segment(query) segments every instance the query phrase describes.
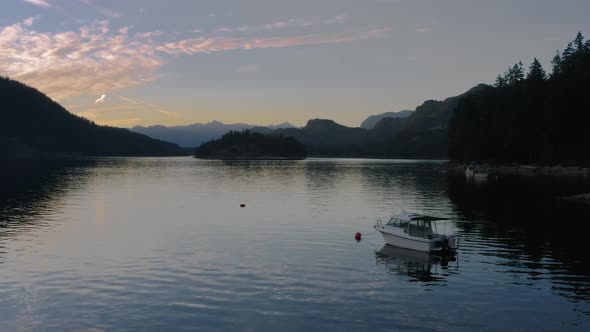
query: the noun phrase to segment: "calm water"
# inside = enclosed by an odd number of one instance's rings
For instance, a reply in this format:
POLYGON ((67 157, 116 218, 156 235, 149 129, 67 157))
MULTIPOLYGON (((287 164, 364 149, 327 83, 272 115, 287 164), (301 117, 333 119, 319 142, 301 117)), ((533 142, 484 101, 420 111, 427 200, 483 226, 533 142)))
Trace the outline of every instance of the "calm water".
POLYGON ((533 178, 472 183, 446 173, 445 164, 433 162, 360 160, 317 160, 278 162, 231 162, 201 161, 190 158, 87 159, 66 164, 8 167, 0 179, 0 222, 8 221, 8 227, 0 229, 0 331, 23 330, 155 331, 168 330, 291 330, 322 331, 331 330, 500 331, 507 330, 578 331, 590 330, 590 272, 586 230, 590 215, 587 207, 556 202, 555 195, 590 191, 590 185, 579 179, 556 181, 533 178), (373 222, 403 208, 450 218, 443 228, 462 234, 461 248, 455 260, 444 262, 428 255, 386 247, 380 235, 372 231, 373 222), (364 234, 359 244, 352 239, 357 230, 364 234))

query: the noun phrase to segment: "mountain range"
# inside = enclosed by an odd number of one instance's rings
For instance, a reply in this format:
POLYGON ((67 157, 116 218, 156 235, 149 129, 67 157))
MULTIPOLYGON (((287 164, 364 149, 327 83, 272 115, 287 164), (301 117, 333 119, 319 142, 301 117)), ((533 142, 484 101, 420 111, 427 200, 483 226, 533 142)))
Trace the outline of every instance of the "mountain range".
POLYGON ((478 92, 489 86, 481 84, 460 95, 448 98, 442 101, 428 100, 411 112, 402 112, 408 117, 390 117, 379 115, 375 117, 381 117, 371 129, 347 127, 330 120, 322 119, 312 119, 302 128, 275 129, 272 133, 296 138, 307 146, 309 155, 332 157, 372 157, 395 158, 447 158, 448 152, 448 133, 451 117, 461 98, 478 92))
POLYGON ((130 130, 98 125, 84 118, 72 114, 60 105, 35 89, 6 78, 0 78, 0 98, 5 103, 0 113, 0 155, 4 158, 24 158, 65 155, 114 156, 157 156, 186 154, 186 147, 197 147, 203 143, 220 137, 227 132, 248 130, 257 133, 292 137, 304 144, 310 156, 339 157, 429 158, 446 158, 448 154, 448 136, 450 119, 461 98, 488 87, 482 83, 463 94, 440 101, 428 100, 412 111, 390 112, 369 117, 358 127, 348 127, 327 119, 310 119, 305 126, 298 128, 289 123, 269 126, 259 126, 248 124, 224 124, 217 121, 201 124, 167 127, 163 126, 135 127, 130 130))
MULTIPOLYGON (((312 156, 335 157, 372 157, 395 158, 446 158, 448 151, 448 133, 451 117, 461 98, 485 89, 487 85, 481 84, 460 95, 448 98, 442 101, 428 100, 413 111, 391 112, 370 117, 363 122, 367 128, 345 126, 328 119, 313 119, 308 121, 306 125, 300 128, 292 127, 275 129, 267 127, 260 127, 242 128, 233 126, 231 130, 247 130, 254 132, 295 138, 306 146, 307 153, 312 156), (377 121, 374 125, 371 123, 377 121)), ((217 124, 218 128, 227 128, 217 124)))
POLYGON ((188 125, 165 127, 167 126, 156 125, 147 127, 139 126, 135 126, 131 128, 132 131, 143 134, 148 136, 177 144, 183 147, 194 147, 198 146, 202 143, 218 138, 231 131, 242 131, 248 129, 262 133, 268 133, 280 128, 294 128, 296 127, 287 122, 276 125, 262 126, 241 123, 227 124, 217 121, 212 121, 208 123, 196 123, 188 125))

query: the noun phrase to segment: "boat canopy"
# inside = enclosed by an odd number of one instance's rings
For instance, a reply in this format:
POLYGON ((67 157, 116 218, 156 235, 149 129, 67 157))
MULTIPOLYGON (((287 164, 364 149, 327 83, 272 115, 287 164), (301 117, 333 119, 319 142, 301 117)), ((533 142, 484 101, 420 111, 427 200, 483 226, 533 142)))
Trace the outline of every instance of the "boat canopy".
POLYGON ((393 218, 394 218, 406 221, 426 221, 428 222, 442 220, 448 220, 448 218, 444 218, 425 215, 414 213, 403 213, 405 214, 398 215, 394 215, 393 218))

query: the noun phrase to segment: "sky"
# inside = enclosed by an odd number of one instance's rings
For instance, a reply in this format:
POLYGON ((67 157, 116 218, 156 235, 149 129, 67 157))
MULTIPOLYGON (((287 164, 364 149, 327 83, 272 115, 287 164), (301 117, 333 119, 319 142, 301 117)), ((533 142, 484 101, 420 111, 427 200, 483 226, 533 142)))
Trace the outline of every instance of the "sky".
POLYGON ((535 56, 549 69, 552 56, 574 38, 578 30, 590 38, 590 1, 584 0, 486 0, 126 0, 1 0, 0 25, 0 74, 26 83, 42 91, 72 112, 96 122, 121 127, 140 125, 181 125, 214 121, 266 125, 287 122, 302 126, 312 118, 332 119, 344 125, 357 126, 369 115, 414 108, 429 99, 439 100, 459 94, 480 83, 490 83, 510 65, 520 60, 527 66, 535 56))

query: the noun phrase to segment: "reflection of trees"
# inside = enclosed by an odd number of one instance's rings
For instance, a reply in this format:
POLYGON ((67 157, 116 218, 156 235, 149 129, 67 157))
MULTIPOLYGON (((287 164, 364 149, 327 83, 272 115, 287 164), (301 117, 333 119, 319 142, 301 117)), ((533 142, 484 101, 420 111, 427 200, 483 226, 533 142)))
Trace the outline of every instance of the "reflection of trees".
POLYGON ((70 161, 61 161, 26 163, 3 165, 0 171, 0 211, 0 223, 8 223, 7 228, 0 232, 0 238, 14 236, 29 229, 49 226, 52 224, 41 216, 52 209, 66 193, 73 188, 79 188, 82 181, 86 180, 88 172, 87 167, 94 165, 96 161, 86 160, 72 160, 70 161))
POLYGON ((557 196, 589 191, 590 183, 574 179, 506 178, 487 183, 477 184, 467 182, 464 177, 451 177, 449 181, 448 194, 461 221, 456 224, 462 232, 475 236, 483 254, 500 258, 509 273, 528 274, 531 279, 543 278, 543 273, 553 284, 553 289, 559 294, 573 300, 590 300, 590 291, 587 287, 590 276, 590 258, 586 253, 586 234, 582 230, 590 219, 590 207, 566 203, 555 198, 557 196), (491 250, 486 244, 489 239, 501 244, 491 250))

